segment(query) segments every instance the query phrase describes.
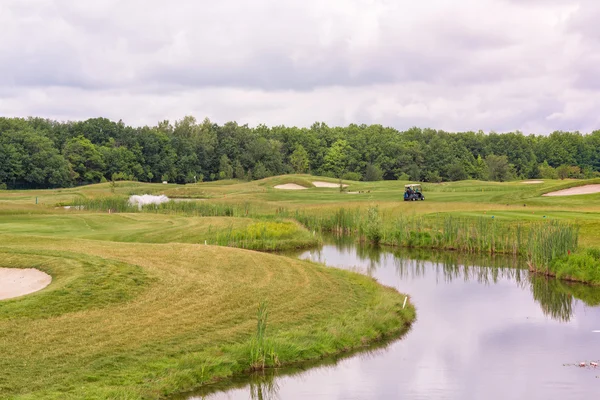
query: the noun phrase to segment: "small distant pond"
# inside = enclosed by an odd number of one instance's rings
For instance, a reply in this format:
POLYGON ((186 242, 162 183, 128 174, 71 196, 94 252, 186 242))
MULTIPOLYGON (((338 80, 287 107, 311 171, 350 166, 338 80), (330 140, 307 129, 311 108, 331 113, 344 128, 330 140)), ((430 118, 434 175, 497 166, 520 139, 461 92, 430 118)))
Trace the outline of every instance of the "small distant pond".
POLYGON ((504 257, 473 257, 450 252, 436 252, 378 249, 342 241, 330 240, 319 249, 302 252, 293 256, 325 263, 330 266, 355 270, 376 278, 380 282, 410 295, 417 309, 417 321, 405 336, 390 343, 340 359, 299 368, 270 371, 212 387, 187 398, 191 399, 362 399, 575 399, 596 398, 600 393, 600 368, 580 367, 574 364, 600 360, 600 331, 600 306, 600 288, 570 284, 532 275, 515 259, 504 257))

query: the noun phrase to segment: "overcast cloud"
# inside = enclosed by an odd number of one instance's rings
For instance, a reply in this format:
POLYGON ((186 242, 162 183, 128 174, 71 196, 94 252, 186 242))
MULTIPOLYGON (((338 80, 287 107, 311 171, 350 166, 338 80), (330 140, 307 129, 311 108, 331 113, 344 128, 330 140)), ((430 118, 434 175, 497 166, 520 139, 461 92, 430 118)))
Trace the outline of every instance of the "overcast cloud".
POLYGON ((222 123, 233 119, 240 123, 309 126, 317 120, 333 125, 377 123, 402 129, 417 126, 449 130, 519 131, 545 134, 558 129, 588 131, 600 128, 600 23, 600 3, 589 0, 425 0, 421 2, 400 0, 170 0, 98 0, 93 2, 70 0, 2 0, 0 10, 0 116, 39 116, 62 120, 101 116, 135 125, 152 125, 163 119, 176 120, 188 114, 222 123))

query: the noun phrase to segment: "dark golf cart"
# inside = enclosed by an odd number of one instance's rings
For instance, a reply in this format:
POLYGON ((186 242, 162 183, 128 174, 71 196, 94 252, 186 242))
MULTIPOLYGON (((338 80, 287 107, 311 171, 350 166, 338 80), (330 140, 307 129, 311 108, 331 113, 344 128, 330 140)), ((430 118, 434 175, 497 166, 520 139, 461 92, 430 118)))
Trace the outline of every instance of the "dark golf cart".
POLYGON ((421 200, 421 201, 425 199, 423 194, 422 193, 422 189, 420 184, 409 184, 405 186, 404 201, 414 201, 421 200))

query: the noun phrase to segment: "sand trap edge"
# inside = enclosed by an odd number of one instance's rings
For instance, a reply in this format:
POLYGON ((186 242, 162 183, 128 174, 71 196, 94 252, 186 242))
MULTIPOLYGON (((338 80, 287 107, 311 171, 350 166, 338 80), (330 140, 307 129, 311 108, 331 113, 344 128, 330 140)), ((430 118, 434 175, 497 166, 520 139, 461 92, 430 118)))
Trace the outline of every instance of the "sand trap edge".
POLYGON ((5 300, 23 296, 42 290, 50 284, 52 280, 52 277, 46 273, 37 269, 31 268, 24 269, 16 268, 0 268, 0 300, 5 300))
POLYGON ((600 193, 600 184, 589 184, 587 185, 579 186, 543 194, 542 196, 550 197, 557 196, 562 196, 579 195, 600 193))
POLYGON ((286 183, 288 184, 283 184, 274 186, 275 189, 288 190, 306 190, 307 188, 297 184, 291 183, 286 183))
MULTIPOLYGON (((339 188, 339 183, 335 183, 320 181, 313 181, 312 183, 315 187, 320 188, 339 188)), ((349 185, 347 184, 342 184, 343 187, 347 187, 349 185)))

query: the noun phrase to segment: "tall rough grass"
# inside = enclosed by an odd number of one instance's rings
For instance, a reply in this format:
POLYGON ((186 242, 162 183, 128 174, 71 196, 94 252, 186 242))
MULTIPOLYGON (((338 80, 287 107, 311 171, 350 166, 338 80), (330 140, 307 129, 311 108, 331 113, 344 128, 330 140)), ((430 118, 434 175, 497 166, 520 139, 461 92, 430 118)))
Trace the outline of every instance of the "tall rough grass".
POLYGON ((563 257, 575 251, 577 248, 579 232, 579 228, 571 224, 567 224, 556 221, 548 221, 545 223, 538 223, 529 231, 528 250, 527 252, 530 269, 537 271, 543 270, 546 274, 550 272, 550 265, 552 261, 558 258, 563 257))
POLYGON ((128 198, 116 196, 105 197, 92 199, 84 198, 77 198, 73 201, 72 206, 79 207, 89 211, 118 212, 136 213, 143 212, 173 214, 181 214, 195 216, 229 216, 236 217, 253 216, 257 214, 249 202, 240 203, 221 203, 197 201, 184 201, 180 202, 172 201, 160 204, 148 204, 140 207, 130 204, 128 198))
POLYGON ((230 228, 225 230, 221 230, 214 235, 210 235, 210 227, 209 230, 209 236, 214 236, 214 239, 209 243, 223 246, 236 247, 253 250, 268 251, 273 251, 290 249, 311 247, 320 244, 320 238, 307 232, 302 232, 300 228, 295 222, 287 221, 262 221, 251 224, 245 228, 237 229, 230 228))
POLYGON ((548 265, 552 259, 576 250, 578 241, 578 229, 574 224, 551 220, 534 223, 504 223, 488 217, 470 218, 462 218, 450 215, 436 216, 402 216, 391 221, 380 214, 377 208, 371 207, 365 212, 359 209, 349 210, 342 208, 329 215, 319 215, 296 212, 296 219, 313 231, 330 233, 340 236, 354 236, 362 241, 399 247, 456 250, 469 253, 497 253, 526 256, 531 265, 538 267, 548 265))

